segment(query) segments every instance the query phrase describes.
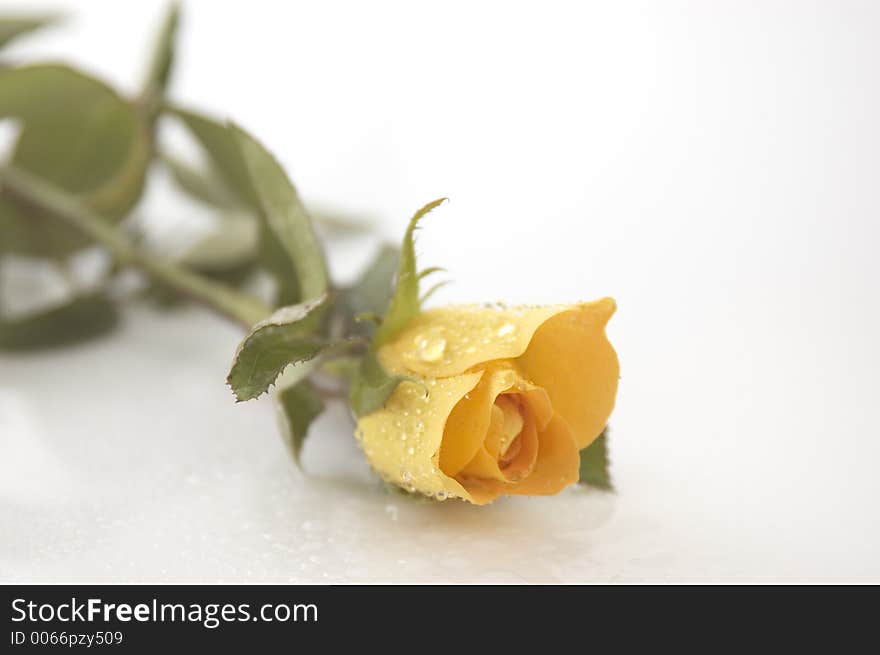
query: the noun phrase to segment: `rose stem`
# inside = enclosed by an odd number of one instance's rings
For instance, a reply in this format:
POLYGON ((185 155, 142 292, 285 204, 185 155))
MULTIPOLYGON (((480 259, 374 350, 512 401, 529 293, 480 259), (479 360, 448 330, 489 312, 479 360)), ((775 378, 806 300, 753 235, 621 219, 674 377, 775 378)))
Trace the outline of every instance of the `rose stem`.
POLYGON ((74 226, 91 238, 108 249, 120 263, 140 269, 156 279, 247 328, 271 314, 271 310, 266 304, 254 297, 240 292, 196 274, 172 262, 157 258, 140 249, 120 231, 107 223, 104 219, 83 205, 78 198, 25 171, 9 166, 0 167, 0 184, 14 195, 60 219, 74 226))

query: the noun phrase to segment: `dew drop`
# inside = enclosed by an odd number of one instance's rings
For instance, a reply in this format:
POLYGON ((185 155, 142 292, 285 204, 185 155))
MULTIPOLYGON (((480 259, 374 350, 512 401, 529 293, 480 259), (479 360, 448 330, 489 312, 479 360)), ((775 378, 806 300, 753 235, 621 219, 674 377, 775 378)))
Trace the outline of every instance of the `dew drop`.
POLYGON ((435 499, 439 501, 444 501, 448 498, 447 492, 443 490, 438 490, 435 495, 435 499))
POLYGON ((496 336, 501 337, 507 336, 512 334, 516 331, 516 326, 512 323, 506 323, 498 328, 496 332, 496 336))
POLYGON ((437 361, 442 357, 446 347, 446 340, 442 337, 424 337, 419 340, 418 345, 418 355, 421 360, 427 362, 433 362, 437 361))

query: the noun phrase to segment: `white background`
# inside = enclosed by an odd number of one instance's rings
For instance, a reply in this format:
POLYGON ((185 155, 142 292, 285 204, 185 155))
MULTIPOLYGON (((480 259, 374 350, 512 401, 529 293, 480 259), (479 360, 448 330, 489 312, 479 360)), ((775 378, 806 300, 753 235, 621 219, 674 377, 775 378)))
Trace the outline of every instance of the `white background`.
MULTIPOLYGON (((161 316, 144 305, 126 311, 124 330, 111 339, 52 354, 0 357, 0 581, 584 582, 591 581, 880 582, 880 483, 878 221, 880 214, 880 4, 873 2, 248 2, 187 1, 173 96, 182 104, 233 117, 268 143, 285 163, 307 202, 374 215, 384 236, 397 241, 411 212, 441 194, 452 200, 427 220, 419 242, 421 263, 446 266, 455 281, 436 301, 560 302, 614 295, 620 307, 608 331, 621 356, 622 377, 611 442, 616 495, 573 489, 553 498, 502 500, 488 507, 419 504, 381 491, 353 445, 344 412, 336 409, 319 422, 304 453, 310 477, 297 472, 282 447, 268 401, 235 406, 222 380, 240 333, 198 308, 161 316)), ((15 45, 11 54, 69 59, 132 92, 137 89, 162 2, 59 2, 37 6, 70 8, 70 24, 15 45)), ((171 225, 191 209, 155 185, 142 211, 171 225)), ((338 244, 332 267, 345 280, 367 259, 369 243, 338 244)))

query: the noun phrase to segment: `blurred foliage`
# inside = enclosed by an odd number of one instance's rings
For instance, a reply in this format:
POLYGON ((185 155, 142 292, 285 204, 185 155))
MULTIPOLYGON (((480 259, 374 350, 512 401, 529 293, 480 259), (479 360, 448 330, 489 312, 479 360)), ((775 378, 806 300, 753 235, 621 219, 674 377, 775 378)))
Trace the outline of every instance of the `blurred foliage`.
MULTIPOLYGON (((146 125, 132 103, 126 101, 108 86, 73 69, 58 65, 34 65, 0 71, 0 118, 16 118, 21 128, 10 159, 13 165, 30 172, 78 196, 87 205, 112 222, 120 221, 140 199, 150 158, 150 139, 146 125)), ((52 218, 20 201, 9 190, 3 189, 0 224, 16 224, 15 240, 2 239, 4 251, 61 259, 90 243, 83 235, 69 227, 59 225, 52 218)))
POLYGON ((4 47, 11 41, 16 38, 52 24, 58 21, 59 16, 54 15, 38 16, 0 17, 0 48, 4 47))
MULTIPOLYGON (((5 166, 36 176, 73 196, 108 225, 114 225, 143 245, 131 219, 154 171, 165 169, 183 193, 215 212, 215 226, 202 238, 178 254, 153 253, 219 284, 240 288, 263 270, 274 280, 273 307, 294 303, 315 289, 328 287, 322 252, 306 212, 294 188, 270 154, 241 129, 199 113, 180 108, 166 97, 173 78, 180 9, 173 2, 163 17, 146 64, 143 83, 135 97, 128 97, 87 73, 70 66, 51 63, 5 64, 0 50, 0 121, 13 123, 17 129, 5 166), (164 120, 180 121, 204 149, 208 166, 190 164, 160 142, 159 123, 164 120), (284 181, 280 196, 275 196, 275 180, 263 181, 263 173, 284 181), (254 183, 251 167, 262 167, 254 183), (297 217, 281 216, 290 210, 301 214, 297 217)), ((96 245, 92 237, 7 183, 0 183, 0 277, 4 272, 3 259, 13 257, 40 259, 69 273, 71 256, 96 245)), ((20 349, 29 326, 33 326, 27 348, 54 347, 65 330, 78 337, 70 342, 107 334, 115 324, 104 309, 95 312, 97 299, 69 295, 66 302, 26 315, 10 315, 0 298, 0 349, 20 349), (46 320, 54 329, 45 329, 46 320)), ((0 17, 0 46, 57 21, 57 16, 0 17)), ((192 296, 153 275, 146 293, 160 307, 171 307, 190 301, 192 296)), ((334 214, 328 219, 329 230, 337 234, 362 233, 365 224, 334 214)), ((107 288, 124 266, 111 266, 99 283, 107 288)))
MULTIPOLYGON (((0 351, 30 351, 69 345, 110 333, 119 324, 120 302, 148 296, 159 309, 197 300, 235 319, 249 329, 233 362, 228 381, 239 399, 255 398, 273 386, 286 440, 296 459, 311 421, 323 410, 322 394, 310 379, 315 374, 347 381, 358 367, 374 325, 357 321, 358 314, 383 315, 390 299, 399 258, 398 249, 385 245, 359 280, 344 288, 332 284, 314 224, 295 187, 273 155, 249 133, 232 123, 180 106, 168 97, 172 86, 180 10, 173 2, 160 23, 139 90, 132 98, 76 67, 42 62, 13 65, 0 58, 0 120, 16 127, 10 152, 0 170, 0 274, 19 257, 42 262, 67 277, 78 275, 71 258, 86 249, 103 248, 112 261, 87 294, 70 291, 63 301, 46 302, 27 313, 10 314, 0 296, 0 351), (180 191, 215 214, 214 228, 194 243, 172 255, 149 246, 148 224, 131 220, 154 173, 161 170, 168 174, 180 191), (162 141, 161 122, 177 121, 203 150, 203 163, 193 164, 162 141), (272 280, 272 300, 261 313, 261 303, 235 290, 261 274, 272 280), (118 275, 132 265, 148 273, 147 291, 129 291, 115 283, 118 275), (253 325, 253 316, 265 318, 253 325)), ((53 16, 0 18, 0 46, 54 22, 53 16)), ((318 217, 326 234, 340 236, 366 232, 368 224, 334 212, 322 212, 318 217)), ((81 288, 74 279, 69 288, 81 288)))
POLYGON ((115 328, 119 320, 117 304, 103 292, 77 296, 68 302, 45 310, 29 313, 22 317, 11 320, 0 322, 0 349, 24 351, 72 345, 110 331, 115 328))

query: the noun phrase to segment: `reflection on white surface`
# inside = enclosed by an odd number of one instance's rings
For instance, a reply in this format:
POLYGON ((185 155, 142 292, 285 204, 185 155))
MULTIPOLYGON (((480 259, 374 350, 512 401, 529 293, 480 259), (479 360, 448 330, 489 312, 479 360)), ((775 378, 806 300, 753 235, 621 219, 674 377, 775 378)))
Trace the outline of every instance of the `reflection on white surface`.
MULTIPOLYGON (((0 403, 3 455, 0 507, 0 581, 229 581, 324 582, 389 581, 490 582, 839 580, 878 575, 869 542, 853 543, 860 528, 877 544, 876 526, 858 524, 855 508, 835 507, 851 519, 846 526, 823 506, 835 497, 834 489, 796 489, 797 475, 780 469, 773 479, 757 480, 747 472, 730 470, 726 479, 712 480, 698 471, 713 459, 673 429, 661 445, 660 425, 647 432, 651 420, 620 420, 612 439, 618 494, 572 489, 557 497, 504 499, 484 509, 453 501, 435 505, 388 493, 377 484, 355 446, 342 409, 322 417, 305 449, 309 477, 295 469, 278 437, 269 403, 235 404, 222 382, 228 357, 239 335, 199 309, 159 316, 140 307, 127 313, 125 331, 110 340, 47 356, 3 357, 0 403), (640 450, 668 456, 644 471, 629 454, 640 450)), ((706 423, 706 434, 724 427, 706 423)), ((870 499, 853 496, 847 502, 865 503, 870 499)))
MULTIPOLYGON (((295 470, 277 435, 273 408, 265 401, 235 405, 223 382, 239 333, 198 309, 160 315, 142 306, 127 310, 124 330, 107 340, 51 353, 0 358, 0 581, 291 581, 304 582, 879 581, 880 418, 878 414, 880 235, 880 78, 876 74, 880 4, 858 2, 660 3, 640 1, 524 4, 390 2, 246 3, 188 0, 174 95, 181 103, 230 115, 273 147, 308 201, 382 217, 380 232, 396 240, 412 210, 443 194, 453 199, 426 222, 418 243, 422 263, 447 267, 456 282, 437 301, 569 302, 612 294, 620 307, 608 330, 620 354, 622 377, 611 442, 616 495, 572 489, 555 498, 505 499, 483 509, 460 504, 424 505, 384 492, 369 473, 340 410, 321 420, 305 449, 309 478, 295 470), (230 49, 230 34, 248 44, 230 49)), ((150 35, 165 2, 65 2, 77 18, 69 26, 10 47, 22 59, 34 52, 69 59, 133 90, 150 35)), ((191 211, 153 189, 141 213, 170 227, 191 211)), ((331 268, 349 276, 370 253, 353 241, 332 252, 331 268)))

